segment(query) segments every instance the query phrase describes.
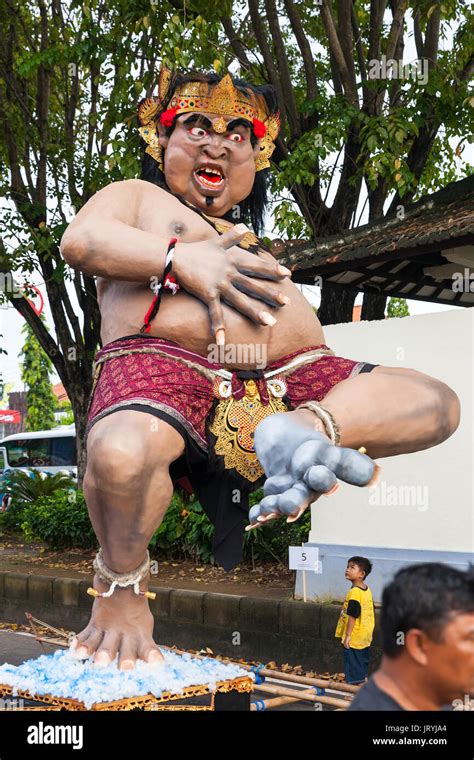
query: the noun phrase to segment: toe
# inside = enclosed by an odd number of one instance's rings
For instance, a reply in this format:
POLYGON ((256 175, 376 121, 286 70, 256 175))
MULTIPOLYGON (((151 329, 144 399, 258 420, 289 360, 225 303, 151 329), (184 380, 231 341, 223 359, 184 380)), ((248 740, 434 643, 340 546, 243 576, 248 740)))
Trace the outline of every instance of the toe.
POLYGON ((123 637, 120 648, 119 663, 119 670, 130 670, 135 668, 136 662, 138 655, 138 648, 137 643, 133 637, 123 637))
POLYGON ((152 640, 147 640, 142 642, 139 648, 138 653, 138 657, 145 662, 152 664, 160 662, 164 662, 164 657, 160 650, 155 644, 152 640))
POLYGON ((94 658, 94 665, 100 666, 103 665, 107 665, 115 659, 120 645, 120 634, 109 630, 104 636, 99 648, 96 652, 94 658))
POLYGON ((79 659, 83 659, 88 657, 94 653, 97 649, 102 641, 103 635, 103 631, 96 629, 90 634, 88 638, 79 645, 73 652, 75 657, 79 659))
POLYGON ((93 627, 90 623, 83 631, 75 635, 70 644, 70 648, 72 651, 77 650, 80 644, 87 640, 87 639, 93 631, 93 627))

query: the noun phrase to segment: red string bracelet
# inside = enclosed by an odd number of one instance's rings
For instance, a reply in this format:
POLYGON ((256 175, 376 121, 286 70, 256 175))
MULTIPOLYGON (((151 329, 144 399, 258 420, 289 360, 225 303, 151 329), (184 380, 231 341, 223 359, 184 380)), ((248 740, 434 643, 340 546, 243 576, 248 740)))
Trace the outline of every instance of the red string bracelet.
POLYGON ((164 288, 169 289, 174 296, 180 289, 180 285, 171 273, 172 265, 177 238, 172 238, 168 245, 162 281, 155 286, 151 286, 154 293, 154 297, 149 308, 144 317, 143 324, 139 333, 149 333, 152 321, 155 317, 159 309, 164 288))

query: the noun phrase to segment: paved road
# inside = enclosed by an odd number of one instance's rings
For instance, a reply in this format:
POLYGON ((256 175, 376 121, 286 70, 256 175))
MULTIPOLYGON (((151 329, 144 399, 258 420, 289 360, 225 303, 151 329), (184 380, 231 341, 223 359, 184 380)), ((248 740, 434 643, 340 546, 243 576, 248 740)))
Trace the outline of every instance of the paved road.
MULTIPOLYGON (((27 659, 39 657, 42 654, 49 654, 53 652, 58 648, 57 646, 38 642, 31 636, 16 632, 5 630, 0 630, 0 664, 7 662, 15 665, 19 665, 27 659)), ((312 703, 304 702, 298 702, 275 708, 274 709, 278 711, 314 711, 315 707, 312 703)), ((258 700, 271 698, 270 696, 256 690, 254 690, 251 701, 254 702, 258 700)), ((191 704, 209 704, 209 697, 194 698, 191 704)), ((25 707, 33 703, 25 700, 25 707)))

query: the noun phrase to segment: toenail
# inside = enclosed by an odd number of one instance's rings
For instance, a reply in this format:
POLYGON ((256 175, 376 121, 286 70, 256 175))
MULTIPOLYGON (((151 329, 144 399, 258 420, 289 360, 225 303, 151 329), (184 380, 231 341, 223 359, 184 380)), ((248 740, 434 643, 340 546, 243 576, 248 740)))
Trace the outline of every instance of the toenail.
POLYGON ((163 658, 160 651, 156 650, 152 650, 148 655, 147 660, 149 663, 161 661, 163 660, 163 658))
POLYGON ((134 668, 134 663, 132 660, 128 659, 122 662, 120 668, 122 670, 129 670, 134 668))
POLYGON ((257 521, 260 522, 264 522, 266 518, 264 517, 266 516, 261 515, 257 517, 257 521))
POLYGON ((70 649, 72 649, 72 650, 76 648, 78 644, 78 640, 77 637, 74 637, 71 642, 70 645, 70 649))
POLYGON ((110 658, 109 653, 103 650, 97 653, 94 658, 94 664, 99 665, 105 664, 109 664, 110 662, 110 658))
POLYGON ((87 657, 89 653, 88 652, 87 647, 83 646, 79 646, 78 648, 74 650, 74 655, 78 658, 80 658, 87 657))

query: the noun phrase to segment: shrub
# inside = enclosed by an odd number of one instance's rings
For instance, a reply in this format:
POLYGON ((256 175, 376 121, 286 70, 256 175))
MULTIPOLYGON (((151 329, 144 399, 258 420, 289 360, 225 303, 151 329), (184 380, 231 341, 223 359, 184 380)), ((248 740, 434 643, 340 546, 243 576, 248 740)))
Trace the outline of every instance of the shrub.
POLYGON ((19 502, 17 503, 12 503, 5 512, 0 512, 0 529, 5 529, 6 531, 17 532, 21 532, 21 524, 24 512, 30 505, 26 502, 19 502))
POLYGON ((31 503, 36 501, 39 497, 43 496, 50 495, 59 490, 74 487, 74 482, 70 476, 64 473, 59 472, 53 475, 33 470, 27 472, 20 470, 9 470, 7 476, 6 493, 10 495, 12 500, 12 504, 31 503))
MULTIPOLYGON (((61 489, 50 495, 39 496, 33 503, 17 501, 4 513, 0 514, 0 527, 13 530, 21 530, 27 540, 34 539, 43 540, 51 549, 62 549, 71 547, 89 549, 98 545, 90 520, 82 491, 61 489)), ((176 491, 161 524, 152 536, 149 547, 152 556, 163 554, 178 559, 185 559, 203 564, 215 562, 212 550, 214 530, 199 501, 192 502, 176 491)), ((287 524, 284 518, 277 519, 258 529, 244 533, 244 544, 243 561, 278 561, 286 564, 289 545, 298 545, 307 540, 310 524, 310 514, 309 509, 295 524, 287 524)), ((263 496, 261 489, 250 496, 250 505, 256 504, 263 496)))
POLYGON ((61 549, 73 547, 87 549, 97 547, 97 540, 94 533, 82 492, 71 490, 58 491, 53 495, 40 497, 33 503, 24 508, 21 515, 21 528, 26 540, 36 539, 43 540, 51 549, 61 549))

